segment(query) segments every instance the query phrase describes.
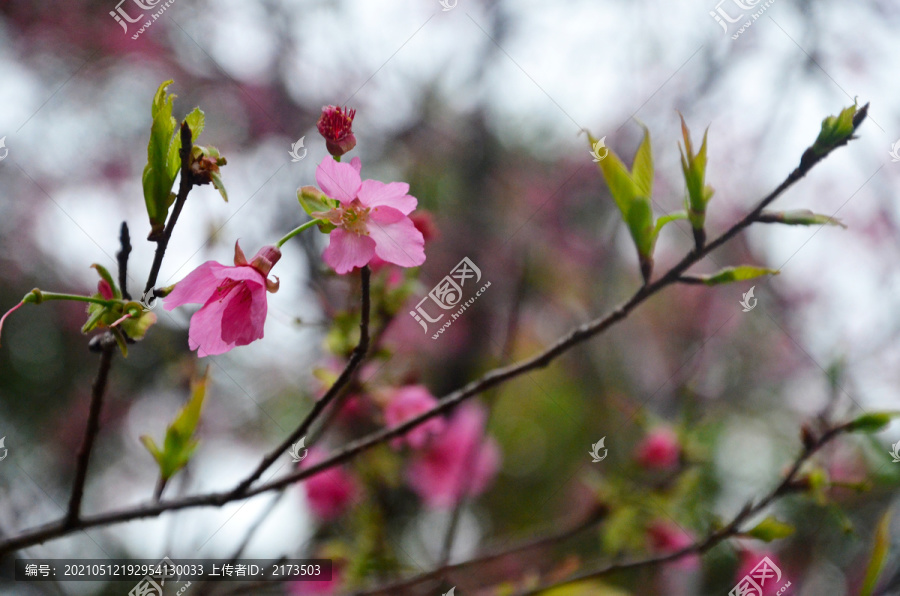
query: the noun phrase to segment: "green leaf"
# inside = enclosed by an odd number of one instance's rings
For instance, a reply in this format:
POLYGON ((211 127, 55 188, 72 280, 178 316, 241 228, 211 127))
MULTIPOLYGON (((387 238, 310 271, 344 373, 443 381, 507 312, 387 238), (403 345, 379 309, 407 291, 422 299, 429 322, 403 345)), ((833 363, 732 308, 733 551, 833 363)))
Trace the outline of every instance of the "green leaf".
POLYGON ((175 175, 169 176, 168 160, 169 150, 177 121, 172 117, 173 101, 176 96, 167 93, 167 89, 174 81, 168 80, 161 84, 154 97, 151 108, 152 121, 150 139, 148 145, 148 162, 144 170, 142 180, 145 202, 152 229, 151 235, 160 232, 164 227, 167 214, 167 203, 175 175))
POLYGON ((879 412, 874 413, 865 414, 855 419, 847 425, 847 431, 852 432, 875 433, 881 431, 889 425, 893 417, 897 417, 899 413, 879 412))
POLYGON ((789 210, 788 211, 776 212, 765 211, 760 214, 759 221, 767 223, 780 223, 788 225, 833 225, 848 228, 840 219, 820 214, 815 213, 807 209, 789 210))
POLYGON ((795 528, 791 525, 780 521, 772 516, 768 516, 754 528, 745 533, 744 535, 768 542, 790 536, 795 532, 795 528))
POLYGON ((684 148, 680 147, 682 168, 687 192, 685 203, 692 225, 696 229, 703 229, 705 222, 705 215, 707 204, 714 194, 712 187, 705 185, 705 180, 707 160, 707 147, 708 129, 705 131, 701 147, 697 154, 693 154, 693 147, 690 137, 690 133, 682 115, 679 112, 684 142, 684 148))
MULTIPOLYGON (((181 135, 179 133, 174 135, 171 141, 168 152, 168 172, 173 181, 180 170, 181 164, 180 156, 181 144, 181 135)), ((192 134, 192 144, 196 144, 199 137, 205 126, 205 114, 199 107, 195 107, 186 117, 184 121, 190 129, 192 134)))
POLYGON ((699 276, 703 283, 710 286, 747 280, 766 275, 777 275, 781 271, 766 268, 743 265, 742 266, 730 267, 725 268, 711 275, 699 276))
POLYGON ((860 108, 855 104, 842 110, 838 116, 829 116, 823 120, 820 132, 812 148, 813 152, 817 155, 823 155, 835 147, 844 143, 851 138, 852 134, 855 129, 854 119, 860 108))
POLYGON ((890 510, 886 510, 879 523, 875 534, 871 558, 868 564, 859 596, 872 596, 877 585, 879 577, 884 567, 890 544, 890 510))
POLYGON ((644 136, 635 155, 632 170, 632 178, 640 194, 644 197, 649 199, 652 195, 652 190, 654 174, 654 169, 649 130, 644 126, 644 136))
POLYGON ((663 227, 669 223, 674 221, 688 219, 688 214, 683 211, 678 211, 658 218, 655 225, 654 233, 654 237, 658 236, 663 227))
POLYGON ((211 172, 211 180, 213 185, 218 191, 226 203, 228 201, 228 197, 221 174, 218 172, 211 172))
POLYGON ((654 240, 655 240, 652 208, 648 199, 637 199, 632 201, 627 213, 626 222, 638 249, 639 255, 648 256, 652 255, 654 240))
POLYGON ((640 191, 621 159, 610 148, 607 157, 598 163, 612 196, 623 215, 627 214, 629 207, 633 200, 640 195, 640 191))
POLYGON ((187 404, 181 409, 174 420, 167 429, 162 450, 161 451, 151 437, 145 436, 140 437, 142 442, 157 462, 160 469, 160 475, 163 481, 167 481, 188 463, 198 443, 193 437, 199 422, 202 406, 206 393, 209 376, 208 367, 203 376, 192 380, 191 387, 191 397, 187 404))

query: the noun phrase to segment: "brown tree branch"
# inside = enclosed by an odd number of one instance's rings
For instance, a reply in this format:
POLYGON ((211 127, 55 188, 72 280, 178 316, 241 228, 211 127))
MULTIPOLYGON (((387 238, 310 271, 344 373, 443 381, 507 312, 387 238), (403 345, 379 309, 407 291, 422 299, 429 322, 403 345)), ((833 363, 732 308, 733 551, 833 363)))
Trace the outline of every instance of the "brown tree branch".
MULTIPOLYGON (((677 281, 693 265, 756 221, 762 211, 834 150, 848 142, 848 138, 819 153, 810 148, 804 152, 800 163, 777 188, 764 197, 752 211, 721 235, 700 249, 695 248, 660 278, 641 287, 627 301, 605 316, 588 322, 574 329, 540 354, 514 364, 497 368, 440 399, 439 404, 430 410, 395 427, 372 433, 348 444, 330 457, 310 467, 292 472, 280 478, 251 488, 183 497, 172 501, 163 501, 82 518, 73 526, 68 526, 65 519, 27 530, 18 536, 0 541, 0 556, 18 549, 66 535, 73 531, 157 516, 164 512, 204 506, 218 506, 282 488, 341 464, 374 447, 406 433, 417 426, 452 409, 464 400, 535 369, 543 368, 569 349, 598 335, 625 318, 638 306, 661 290, 677 281)), ((858 111, 853 127, 858 127, 865 118, 867 105, 858 111)), ((279 456, 291 443, 285 442, 279 456)))

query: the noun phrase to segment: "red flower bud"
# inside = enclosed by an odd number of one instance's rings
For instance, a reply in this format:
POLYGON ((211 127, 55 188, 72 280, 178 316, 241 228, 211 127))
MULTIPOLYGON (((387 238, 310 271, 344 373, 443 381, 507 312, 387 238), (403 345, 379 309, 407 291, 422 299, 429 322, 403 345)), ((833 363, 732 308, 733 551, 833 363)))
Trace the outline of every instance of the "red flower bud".
POLYGON ((352 131, 352 124, 356 110, 343 108, 336 106, 324 106, 317 124, 318 131, 326 140, 326 148, 332 156, 339 157, 353 149, 357 143, 352 131))

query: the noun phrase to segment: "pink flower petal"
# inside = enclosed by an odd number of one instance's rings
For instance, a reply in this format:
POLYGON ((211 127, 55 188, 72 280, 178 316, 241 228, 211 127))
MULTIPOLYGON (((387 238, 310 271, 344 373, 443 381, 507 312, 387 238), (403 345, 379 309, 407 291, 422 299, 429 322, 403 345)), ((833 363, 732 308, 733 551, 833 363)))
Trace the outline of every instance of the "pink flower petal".
POLYGON ((359 172, 353 165, 336 162, 332 157, 326 157, 317 168, 316 179, 321 189, 326 195, 347 205, 356 197, 361 185, 361 180, 359 172))
POLYGON ((233 346, 246 345, 263 337, 267 308, 267 302, 266 289, 256 284, 242 284, 233 290, 234 296, 230 299, 223 313, 222 324, 222 339, 233 346))
POLYGON ((234 345, 223 340, 222 335, 222 321, 225 310, 229 304, 232 293, 224 299, 211 300, 195 313, 191 318, 189 330, 189 346, 191 350, 198 350, 198 356, 216 355, 224 353, 232 349, 234 345))
POLYGON ((375 180, 368 179, 363 181, 357 196, 362 204, 368 207, 384 206, 393 207, 405 215, 407 215, 417 207, 417 199, 408 194, 409 188, 408 183, 398 182, 385 183, 375 180))
POLYGON ((368 226, 370 237, 375 241, 375 254, 383 260, 405 267, 411 267, 420 265, 425 262, 424 241, 422 233, 418 230, 410 219, 397 210, 390 207, 381 206, 372 209, 368 226))
POLYGON ((358 173, 361 172, 361 159, 358 157, 354 157, 349 163, 358 173))
POLYGON ((223 270, 234 269, 213 261, 206 261, 176 284, 175 288, 164 300, 164 309, 170 311, 183 304, 196 303, 205 304, 215 291, 218 285, 217 274, 223 270))
POLYGON ((345 274, 357 267, 362 267, 366 265, 375 253, 377 243, 371 237, 358 235, 339 228, 331 231, 329 245, 323 253, 323 260, 339 274, 345 274))
POLYGON ((253 267, 249 266, 221 266, 221 268, 214 270, 213 274, 217 281, 214 285, 219 287, 225 280, 245 281, 257 285, 265 286, 266 280, 265 276, 253 267))

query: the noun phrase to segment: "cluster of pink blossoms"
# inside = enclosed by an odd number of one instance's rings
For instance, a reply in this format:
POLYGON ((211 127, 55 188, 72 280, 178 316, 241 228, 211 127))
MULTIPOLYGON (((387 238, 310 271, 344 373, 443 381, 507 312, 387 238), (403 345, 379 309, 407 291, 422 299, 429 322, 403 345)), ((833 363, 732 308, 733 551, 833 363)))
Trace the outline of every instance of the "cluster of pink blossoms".
MULTIPOLYGON (((311 214, 317 221, 331 226, 329 244, 323 255, 323 260, 340 275, 368 265, 388 263, 404 267, 414 267, 425 263, 424 236, 409 216, 417 205, 417 199, 408 194, 409 185, 401 182, 385 183, 360 177, 361 161, 355 157, 349 164, 336 161, 357 144, 351 128, 355 111, 326 105, 317 127, 325 138, 327 150, 333 155, 324 158, 317 168, 316 177, 323 200, 332 208, 311 214)), ((263 337, 267 310, 267 292, 277 292, 278 284, 267 279, 268 273, 281 257, 280 245, 294 234, 290 234, 273 246, 264 246, 250 262, 236 244, 234 266, 228 266, 212 261, 205 262, 178 283, 165 300, 164 306, 168 311, 183 304, 198 303, 203 305, 190 319, 189 346, 201 356, 222 354, 237 346, 246 345, 263 337)))

